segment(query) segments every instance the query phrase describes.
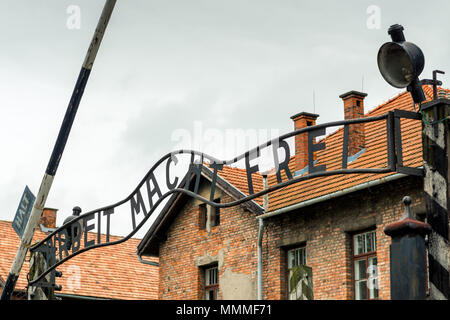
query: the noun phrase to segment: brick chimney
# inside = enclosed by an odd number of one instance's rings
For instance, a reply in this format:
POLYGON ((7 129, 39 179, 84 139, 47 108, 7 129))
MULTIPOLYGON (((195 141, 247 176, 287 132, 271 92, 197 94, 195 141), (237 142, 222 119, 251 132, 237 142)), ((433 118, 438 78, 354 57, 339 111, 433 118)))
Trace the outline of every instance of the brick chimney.
POLYGON ((39 224, 42 224, 44 228, 56 229, 56 217, 58 209, 48 208, 44 208, 41 216, 39 224))
MULTIPOLYGON (((295 172, 296 172, 304 168, 308 165, 308 133, 303 133, 295 136, 295 172)), ((316 124, 316 120, 319 116, 318 114, 314 114, 305 112, 301 112, 291 117, 294 123, 294 130, 296 130, 315 125, 316 124)))
MULTIPOLYGON (((364 99, 368 94, 356 91, 350 91, 339 96, 343 100, 344 104, 344 114, 345 120, 360 118, 364 118, 364 99)), ((349 126, 348 153, 349 157, 354 155, 365 148, 365 136, 364 123, 354 124, 349 126)))

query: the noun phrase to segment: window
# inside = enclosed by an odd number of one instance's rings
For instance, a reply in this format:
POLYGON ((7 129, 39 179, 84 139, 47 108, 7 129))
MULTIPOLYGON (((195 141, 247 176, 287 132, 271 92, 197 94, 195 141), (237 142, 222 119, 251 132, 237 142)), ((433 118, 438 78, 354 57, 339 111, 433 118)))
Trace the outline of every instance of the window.
POLYGON ((306 265, 306 249, 303 245, 303 247, 296 248, 294 249, 288 250, 288 268, 289 270, 296 266, 301 265, 306 265))
MULTIPOLYGON (((216 226, 220 225, 220 208, 216 207, 217 208, 211 208, 213 209, 212 211, 213 213, 211 217, 212 225, 210 226, 216 226)), ((220 198, 214 200, 215 203, 220 203, 220 198)))
POLYGON ((306 266, 306 246, 294 248, 287 251, 287 276, 288 300, 302 300, 304 299, 309 300, 313 300, 312 281, 312 268, 306 266))
POLYGON ((375 231, 370 231, 368 232, 360 233, 353 236, 353 256, 355 300, 378 299, 378 280, 376 248, 376 235, 375 231))
MULTIPOLYGON (((207 225, 208 221, 207 219, 208 209, 211 213, 211 220, 210 227, 212 227, 220 225, 220 208, 214 208, 203 203, 199 205, 199 229, 201 230, 207 228, 207 225)), ((214 200, 215 203, 220 203, 220 198, 214 200)))
POLYGON ((205 299, 208 300, 218 300, 218 293, 219 289, 218 280, 218 268, 219 267, 215 266, 214 267, 206 268, 205 271, 205 299))
POLYGON ((199 229, 201 230, 206 228, 207 218, 207 207, 205 203, 199 205, 199 229))

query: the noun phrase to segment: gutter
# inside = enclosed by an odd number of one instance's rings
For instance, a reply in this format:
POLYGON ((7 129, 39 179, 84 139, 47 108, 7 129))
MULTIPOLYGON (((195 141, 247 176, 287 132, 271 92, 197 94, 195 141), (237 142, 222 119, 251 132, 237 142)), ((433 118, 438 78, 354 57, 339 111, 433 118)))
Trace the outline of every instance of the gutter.
POLYGON ((139 262, 143 263, 144 264, 155 266, 159 267, 159 263, 157 262, 156 262, 145 260, 142 259, 141 255, 137 254, 139 262))
POLYGON ((261 215, 256 218, 261 220, 275 216, 294 210, 334 198, 374 186, 376 186, 388 182, 397 180, 404 177, 409 176, 406 174, 398 173, 386 177, 364 183, 345 189, 341 190, 325 195, 315 198, 304 201, 290 206, 281 208, 261 215))
POLYGON ((114 300, 111 298, 105 298, 86 296, 70 294, 59 293, 55 293, 55 295, 56 297, 67 298, 85 300, 114 300))

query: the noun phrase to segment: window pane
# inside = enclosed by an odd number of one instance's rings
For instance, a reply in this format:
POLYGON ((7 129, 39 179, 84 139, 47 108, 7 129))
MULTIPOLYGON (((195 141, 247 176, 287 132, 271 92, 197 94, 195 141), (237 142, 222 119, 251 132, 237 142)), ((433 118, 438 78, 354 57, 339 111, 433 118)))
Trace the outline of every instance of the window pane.
POLYGON ((205 278, 206 285, 212 285, 217 284, 218 276, 218 271, 217 267, 213 267, 205 270, 205 278))
POLYGON ((300 265, 306 265, 306 250, 305 248, 301 248, 299 249, 298 250, 299 254, 299 258, 298 263, 300 265))
POLYGON ((373 231, 372 234, 372 245, 373 251, 377 251, 377 235, 375 231, 373 231))
POLYGON ((376 251, 376 235, 375 231, 371 231, 365 233, 359 234, 354 236, 354 255, 357 255, 366 253, 376 251))
POLYGON ((291 251, 288 251, 288 267, 289 269, 293 268, 294 265, 295 267, 295 252, 293 250, 289 250, 291 251))
POLYGON ((378 276, 377 261, 377 257, 371 257, 367 260, 369 260, 368 277, 369 297, 371 299, 378 298, 378 276))
POLYGON ((355 261, 355 280, 361 280, 366 279, 366 273, 367 269, 366 264, 366 259, 361 259, 363 260, 359 260, 355 261))
POLYGON ((373 286, 371 287, 373 288, 369 289, 370 298, 369 296, 370 299, 374 299, 378 298, 378 291, 377 287, 373 286))
POLYGON ((288 269, 290 269, 298 265, 306 265, 306 247, 303 247, 294 249, 288 251, 288 269))
POLYGON ((366 281, 364 280, 362 281, 357 281, 355 284, 355 299, 358 300, 363 300, 367 299, 367 290, 366 281))
MULTIPOLYGON (((216 226, 220 225, 220 208, 216 207, 218 208, 215 208, 215 212, 213 225, 216 226)), ((214 200, 215 203, 220 203, 220 198, 214 200)))
POLYGON ((201 229, 205 229, 206 227, 206 223, 207 213, 206 204, 201 204, 199 207, 199 228, 201 229))
POLYGON ((362 235, 355 235, 354 238, 354 253, 355 255, 359 255, 359 254, 363 253, 363 239, 362 235))
POLYGON ((370 252, 372 251, 371 244, 371 233, 366 233, 364 236, 364 240, 365 244, 364 253, 370 252))
POLYGON ((371 252, 376 250, 376 245, 375 232, 368 232, 370 233, 366 233, 366 249, 364 253, 371 252))
POLYGON ((216 208, 215 215, 214 227, 215 226, 221 225, 220 224, 220 208, 216 208))

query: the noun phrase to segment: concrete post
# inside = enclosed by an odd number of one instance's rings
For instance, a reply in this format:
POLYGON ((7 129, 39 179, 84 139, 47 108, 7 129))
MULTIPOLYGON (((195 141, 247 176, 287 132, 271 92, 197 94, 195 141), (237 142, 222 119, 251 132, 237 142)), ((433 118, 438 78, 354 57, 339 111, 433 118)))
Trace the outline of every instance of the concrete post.
POLYGON ((390 246, 390 266, 391 296, 391 300, 425 300, 426 296, 426 253, 425 236, 431 232, 431 227, 426 223, 421 222, 413 218, 410 210, 411 198, 407 196, 403 199, 405 206, 405 213, 402 219, 385 227, 384 233, 392 237, 392 243, 390 246))
MULTIPOLYGON (((30 267, 29 276, 30 280, 33 280, 40 274, 45 270, 46 264, 45 257, 42 252, 32 252, 30 259, 30 267)), ((49 300, 48 294, 43 287, 36 286, 30 286, 27 291, 27 300, 49 300)))
POLYGON ((449 278, 450 260, 449 229, 448 198, 449 199, 449 152, 450 140, 449 129, 450 101, 447 94, 444 90, 440 90, 438 97, 434 100, 421 106, 421 110, 423 117, 422 135, 423 141, 423 164, 425 173, 424 182, 424 193, 426 201, 427 213, 427 222, 431 225, 432 231, 429 237, 428 250, 429 276, 430 298, 434 300, 448 300, 450 297, 450 282, 449 278))

